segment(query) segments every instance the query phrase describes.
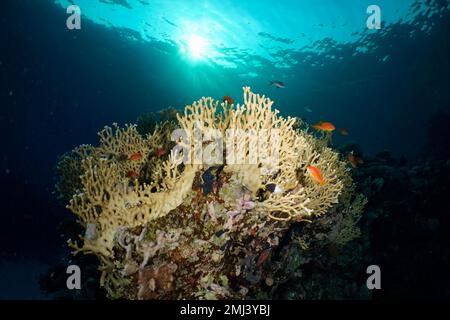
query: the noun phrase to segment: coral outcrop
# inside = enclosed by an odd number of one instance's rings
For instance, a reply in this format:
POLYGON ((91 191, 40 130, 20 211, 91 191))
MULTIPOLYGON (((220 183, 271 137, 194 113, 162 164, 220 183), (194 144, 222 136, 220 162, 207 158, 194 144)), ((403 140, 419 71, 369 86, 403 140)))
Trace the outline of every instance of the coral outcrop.
MULTIPOLYGON (((75 252, 93 253, 100 259, 101 281, 110 298, 145 299, 176 299, 181 298, 204 299, 245 298, 258 296, 261 286, 275 287, 283 277, 277 277, 270 265, 287 230, 295 223, 310 224, 321 219, 324 226, 329 224, 330 234, 328 241, 340 246, 358 235, 357 221, 366 201, 363 197, 355 194, 348 166, 340 157, 321 140, 298 128, 297 118, 281 117, 270 99, 253 93, 245 86, 243 104, 234 106, 205 97, 186 107, 182 113, 173 113, 177 117, 151 125, 154 130, 144 136, 133 125, 106 127, 99 133, 100 141, 98 146, 81 146, 63 157, 59 167, 61 179, 57 189, 64 198, 70 198, 69 208, 77 217, 85 232, 79 239, 68 242, 75 252), (311 178, 306 168, 311 165, 318 167, 326 183, 322 186, 311 178)), ((308 247, 307 238, 299 236, 298 242, 304 248, 308 247)))

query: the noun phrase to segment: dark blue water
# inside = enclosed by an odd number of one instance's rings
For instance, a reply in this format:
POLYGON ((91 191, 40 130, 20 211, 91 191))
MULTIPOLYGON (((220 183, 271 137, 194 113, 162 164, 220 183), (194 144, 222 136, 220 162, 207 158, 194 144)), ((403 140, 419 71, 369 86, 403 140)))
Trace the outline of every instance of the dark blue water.
MULTIPOLYGON (((135 40, 124 36, 124 31, 132 35, 135 31, 108 27, 84 18, 82 30, 72 31, 64 28, 67 15, 61 6, 48 1, 2 1, 0 28, 1 39, 0 66, 0 130, 2 145, 0 175, 1 183, 0 264, 2 297, 39 297, 35 282, 30 280, 43 266, 62 259, 67 251, 61 223, 71 214, 53 197, 54 169, 59 155, 80 144, 96 142, 96 133, 105 125, 130 123, 143 113, 171 106, 180 108, 203 96, 221 97, 228 94, 241 102, 242 86, 249 85, 255 91, 271 97, 283 115, 301 116, 311 123, 326 119, 349 130, 350 136, 336 136, 333 141, 336 146, 355 141, 367 157, 385 149, 397 157, 403 156, 411 160, 419 156, 426 139, 426 124, 431 115, 440 110, 450 111, 450 41, 450 17, 447 9, 432 17, 433 27, 428 33, 410 33, 418 28, 412 23, 390 23, 388 30, 368 34, 355 41, 339 43, 326 37, 315 44, 327 49, 328 54, 344 57, 337 62, 313 51, 286 50, 291 60, 301 62, 284 69, 261 57, 259 68, 243 67, 231 68, 215 63, 190 62, 180 55, 179 49, 166 42, 135 40), (355 49, 368 43, 377 45, 367 53, 354 56, 355 49), (287 85, 283 90, 269 85, 269 81, 280 79, 287 85), (16 277, 21 285, 11 286, 9 276, 16 277), (14 268, 15 263, 26 268, 14 268)), ((425 16, 416 16, 415 23, 431 19, 425 16)), ((448 1, 436 1, 436 6, 447 7, 448 1)))

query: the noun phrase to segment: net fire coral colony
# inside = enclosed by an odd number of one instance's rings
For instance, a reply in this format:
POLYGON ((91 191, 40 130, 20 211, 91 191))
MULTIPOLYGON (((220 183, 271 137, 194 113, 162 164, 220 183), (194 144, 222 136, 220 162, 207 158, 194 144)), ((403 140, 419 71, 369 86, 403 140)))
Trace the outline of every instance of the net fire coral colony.
MULTIPOLYGON (((279 116, 270 99, 251 92, 249 87, 244 87, 244 104, 235 106, 205 98, 185 107, 184 112, 177 115, 176 120, 160 122, 152 132, 144 136, 139 133, 136 125, 105 127, 99 134, 99 146, 83 145, 62 157, 59 166, 60 179, 57 188, 62 198, 70 199, 68 207, 77 217, 85 232, 76 241, 68 240, 75 253, 95 254, 99 258, 101 274, 100 285, 105 288, 110 298, 143 299, 233 299, 261 297, 264 291, 268 294, 287 278, 281 265, 274 262, 281 240, 294 223, 320 224, 321 233, 329 232, 327 241, 340 245, 358 236, 357 222, 365 203, 365 198, 356 194, 347 165, 324 141, 298 129, 295 118, 279 116), (164 152, 160 150, 172 150, 176 142, 170 140, 173 129, 181 128, 191 138, 198 123, 203 128, 215 129, 224 135, 227 129, 266 131, 269 137, 276 131, 279 138, 278 162, 261 161, 250 164, 200 164, 182 162, 182 156, 194 157, 194 147, 188 138, 182 152, 164 152), (316 182, 307 170, 311 165, 318 169, 325 184, 316 182)), ((249 155, 253 143, 244 135, 243 141, 233 141, 234 146, 245 146, 242 154, 249 155)), ((304 234, 294 240, 304 248, 308 247, 308 232, 315 233, 314 229, 305 229, 304 234)))

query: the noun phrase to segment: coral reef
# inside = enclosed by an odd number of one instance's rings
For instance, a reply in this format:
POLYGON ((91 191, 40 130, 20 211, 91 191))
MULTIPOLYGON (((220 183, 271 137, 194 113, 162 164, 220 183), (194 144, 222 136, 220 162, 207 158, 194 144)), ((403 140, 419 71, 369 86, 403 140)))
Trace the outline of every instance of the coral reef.
POLYGON ((179 113, 179 111, 172 107, 170 107, 165 109, 154 112, 149 112, 145 114, 138 117, 136 121, 137 130, 143 137, 153 132, 159 123, 172 123, 176 122, 177 116, 179 113))
MULTIPOLYGON (((367 240, 368 251, 371 252, 371 260, 383 267, 383 289, 374 293, 374 299, 441 299, 450 296, 450 280, 448 270, 450 259, 450 221, 448 213, 450 209, 449 189, 450 183, 450 160, 436 158, 436 152, 431 152, 434 143, 425 147, 429 154, 409 163, 402 160, 398 160, 384 152, 384 158, 376 157, 369 160, 354 176, 359 188, 370 200, 367 205, 364 216, 360 223, 367 240)), ((441 150, 442 146, 438 146, 437 150, 441 150)))
POLYGON ((100 285, 105 288, 109 298, 144 299, 226 299, 271 297, 293 275, 289 260, 291 250, 311 250, 325 247, 340 250, 345 244, 359 235, 358 222, 366 200, 355 192, 348 164, 340 159, 340 155, 327 146, 327 136, 320 140, 300 129, 297 118, 282 118, 270 99, 253 93, 245 86, 243 104, 235 106, 205 98, 186 106, 183 113, 170 112, 177 117, 150 124, 151 130, 138 130, 136 125, 105 127, 99 134, 99 146, 81 146, 63 157, 58 168, 60 179, 57 189, 63 199, 71 198, 68 207, 75 215, 85 231, 77 240, 68 240, 74 254, 81 252, 97 255, 100 262, 100 285), (307 169, 311 164, 319 169, 326 183, 322 185, 311 179, 307 169), (281 244, 290 235, 294 239, 288 247, 281 244), (178 127, 184 133, 174 138, 173 131, 178 127), (290 232, 295 225, 302 225, 301 232, 290 232), (223 141, 227 137, 224 149, 212 142, 223 141), (200 132, 200 147, 196 138, 200 132))

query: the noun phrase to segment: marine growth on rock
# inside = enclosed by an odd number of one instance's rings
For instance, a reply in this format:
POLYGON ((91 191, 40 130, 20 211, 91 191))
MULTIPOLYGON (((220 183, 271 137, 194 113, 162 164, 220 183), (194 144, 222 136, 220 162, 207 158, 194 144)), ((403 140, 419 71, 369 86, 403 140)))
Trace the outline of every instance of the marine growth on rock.
POLYGON ((99 134, 99 146, 83 145, 62 157, 59 167, 60 180, 57 187, 62 199, 70 199, 67 208, 74 213, 85 231, 78 239, 68 240, 75 253, 94 254, 100 259, 101 283, 110 298, 141 299, 235 299, 261 297, 261 287, 268 293, 285 280, 291 271, 286 260, 274 258, 282 240, 293 223, 314 224, 320 222, 321 231, 309 227, 309 234, 297 236, 294 242, 303 250, 308 250, 310 237, 322 235, 323 241, 337 247, 359 235, 356 224, 365 203, 365 198, 355 193, 348 166, 327 144, 297 127, 297 118, 281 117, 269 98, 255 94, 248 87, 244 87, 244 103, 232 105, 209 98, 203 98, 184 108, 174 119, 157 123, 152 131, 144 136, 135 125, 105 127, 99 134), (311 166, 316 167, 325 183, 318 183, 307 170, 311 166))

